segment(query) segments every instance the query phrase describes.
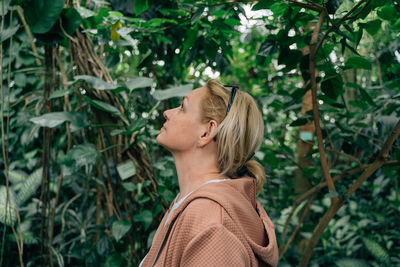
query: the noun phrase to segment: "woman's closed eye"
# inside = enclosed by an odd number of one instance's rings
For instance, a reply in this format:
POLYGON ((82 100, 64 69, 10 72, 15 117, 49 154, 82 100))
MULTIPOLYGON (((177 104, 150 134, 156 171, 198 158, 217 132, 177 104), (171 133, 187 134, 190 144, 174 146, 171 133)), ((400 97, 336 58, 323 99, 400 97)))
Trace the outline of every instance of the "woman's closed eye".
POLYGON ((184 102, 183 104, 184 99, 183 97, 181 104, 179 108, 181 108, 179 109, 183 111, 184 109, 184 102))

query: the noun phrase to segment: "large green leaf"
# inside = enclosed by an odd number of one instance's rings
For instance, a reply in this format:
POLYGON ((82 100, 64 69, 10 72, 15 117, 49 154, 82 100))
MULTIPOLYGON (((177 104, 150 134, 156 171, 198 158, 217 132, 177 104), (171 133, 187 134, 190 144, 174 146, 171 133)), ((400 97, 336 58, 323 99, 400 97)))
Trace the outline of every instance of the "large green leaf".
POLYGON ((72 93, 73 91, 72 89, 68 90, 60 89, 61 90, 57 90, 53 91, 49 98, 50 99, 52 99, 62 97, 65 95, 72 93))
POLYGON ((0 33, 0 42, 2 42, 8 39, 12 36, 18 31, 19 27, 19 25, 15 26, 13 26, 6 29, 1 32, 0 33))
POLYGON ((183 45, 184 47, 184 51, 186 51, 191 47, 192 47, 196 40, 197 40, 198 32, 198 27, 192 27, 194 28, 189 28, 186 32, 186 34, 183 45))
POLYGON ((85 75, 79 75, 74 77, 75 79, 75 81, 81 80, 86 82, 91 86, 96 89, 101 90, 112 90, 118 88, 119 86, 114 84, 108 83, 101 79, 93 76, 85 75))
POLYGON ((153 215, 151 211, 147 210, 144 210, 138 214, 134 215, 134 219, 137 221, 142 222, 144 224, 144 228, 147 229, 148 229, 151 224, 153 219, 153 215))
POLYGON ((327 73, 324 79, 321 83, 321 89, 327 97, 334 99, 336 99, 343 91, 343 81, 342 77, 338 74, 334 72, 327 72, 327 73))
POLYGON ((88 127, 89 123, 85 115, 85 113, 75 112, 51 112, 53 113, 48 113, 38 117, 31 118, 30 121, 42 127, 46 127, 53 128, 58 126, 63 123, 67 121, 71 122, 71 129, 73 132, 88 127))
POLYGON ((3 4, 4 2, 4 6, 2 5, 0 5, 0 16, 6 16, 8 12, 10 9, 10 4, 11 0, 2 0, 0 3, 3 4))
POLYGON ((67 112, 51 112, 53 113, 48 113, 38 117, 31 118, 30 121, 41 126, 42 127, 46 127, 53 128, 61 124, 66 121, 70 121, 71 119, 71 113, 67 112))
POLYGON ((89 143, 85 143, 86 144, 75 145, 69 152, 68 151, 67 158, 72 160, 76 162, 77 167, 92 165, 96 163, 97 159, 99 156, 99 154, 94 144, 89 143))
POLYGON ((168 99, 174 97, 182 97, 187 95, 193 88, 193 84, 188 84, 186 85, 178 86, 163 90, 155 90, 153 97, 157 100, 163 100, 168 99))
POLYGON ((276 42, 270 40, 266 40, 266 41, 262 43, 257 54, 261 56, 267 57, 272 55, 278 51, 278 46, 276 42))
POLYGON ((135 166, 131 160, 126 161, 126 162, 118 164, 117 167, 118 174, 120 175, 121 180, 125 180, 131 177, 136 174, 136 170, 135 166))
POLYGON ((93 100, 86 96, 85 97, 86 101, 88 101, 91 105, 100 110, 108 112, 114 115, 119 116, 121 115, 120 111, 115 107, 109 104, 99 100, 93 100))
POLYGON ((346 61, 345 66, 346 68, 361 69, 368 69, 368 70, 372 68, 370 61, 362 57, 355 56, 350 58, 346 61))
POLYGON ((378 19, 374 20, 373 20, 366 23, 359 23, 359 26, 363 27, 370 35, 375 35, 381 28, 381 23, 382 21, 378 19))
POLYGON ((79 6, 77 9, 78 12, 82 18, 86 18, 91 17, 96 15, 96 13, 89 9, 79 6))
POLYGON ((131 91, 137 88, 140 88, 149 87, 153 84, 153 80, 152 78, 142 77, 138 77, 136 78, 128 79, 125 83, 126 85, 131 91))
POLYGON ((396 9, 392 4, 389 4, 382 7, 382 8, 377 11, 377 15, 381 18, 385 20, 387 20, 392 21, 397 19, 398 17, 396 9))
POLYGON ((376 106, 376 104, 366 90, 360 87, 359 90, 361 97, 365 100, 372 106, 376 106))
POLYGON ((61 15, 62 17, 62 26, 66 33, 70 35, 73 35, 83 21, 78 11, 74 8, 64 8, 61 15))
POLYGON ((149 8, 149 4, 148 0, 135 0, 134 3, 134 8, 136 16, 140 15, 141 13, 145 11, 149 8))
POLYGON ((112 225, 112 229, 113 235, 117 242, 130 230, 132 224, 130 222, 122 221, 114 221, 112 225))
POLYGON ((47 33, 53 26, 57 21, 63 9, 66 0, 29 0, 25 2, 24 12, 26 20, 29 25, 31 30, 33 33, 42 34, 47 33))

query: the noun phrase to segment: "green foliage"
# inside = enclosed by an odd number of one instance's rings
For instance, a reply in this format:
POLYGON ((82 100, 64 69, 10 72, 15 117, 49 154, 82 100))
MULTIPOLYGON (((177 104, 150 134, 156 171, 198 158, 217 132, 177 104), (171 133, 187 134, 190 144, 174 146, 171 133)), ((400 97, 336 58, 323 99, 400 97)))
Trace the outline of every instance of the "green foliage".
POLYGON ((85 143, 85 144, 76 145, 69 151, 67 155, 67 159, 70 160, 74 161, 75 166, 79 167, 93 165, 96 163, 98 156, 99 158, 99 153, 94 145, 89 143, 85 143))
MULTIPOLYGON (((72 131, 76 131, 84 128, 88 126, 87 118, 81 113, 75 112, 51 112, 37 117, 31 118, 30 121, 42 127, 46 127, 53 128, 58 126, 67 121, 72 123, 71 124, 71 129, 72 131)), ((53 98, 55 98, 54 95, 53 98)))
POLYGON ((175 87, 169 88, 165 90, 156 90, 153 95, 154 98, 160 101, 163 100, 178 96, 182 97, 186 95, 193 89, 193 85, 189 84, 190 85, 186 85, 175 87))
POLYGON ((117 165, 117 169, 118 173, 120 176, 121 180, 125 180, 135 175, 136 173, 136 168, 133 163, 132 161, 127 161, 127 162, 117 165))
POLYGON ((120 110, 114 106, 111 105, 105 102, 99 100, 91 99, 87 96, 85 96, 85 100, 91 105, 96 108, 103 111, 108 112, 116 116, 121 116, 120 110))
POLYGON ((115 89, 119 86, 117 85, 116 85, 108 83, 101 79, 96 77, 85 75, 79 75, 74 77, 76 81, 82 80, 86 82, 92 87, 98 90, 108 90, 115 89))
POLYGON ((363 237, 362 240, 364 244, 367 249, 378 261, 386 263, 389 261, 389 255, 387 251, 378 243, 375 241, 366 237, 363 237))
POLYGON ((16 195, 16 203, 19 207, 20 206, 26 201, 36 192, 38 188, 41 183, 42 175, 42 168, 40 168, 33 172, 25 181, 20 181, 21 185, 17 194, 16 195))
POLYGON ((128 232, 131 227, 131 223, 130 222, 120 221, 114 221, 112 225, 113 236, 114 236, 117 242, 128 232))
MULTIPOLYGON (((155 139, 164 121, 163 110, 180 105, 178 99, 215 76, 227 84, 236 84, 254 96, 262 112, 265 125, 265 138, 255 158, 265 167, 268 179, 264 193, 258 197, 276 226, 277 239, 284 244, 299 223, 306 200, 299 205, 289 223, 286 238, 281 237, 283 228, 297 195, 295 178, 307 179, 312 187, 323 179, 316 144, 305 156, 310 165, 298 166, 298 145, 301 140, 317 143, 313 134, 302 130, 304 125, 314 120, 312 110, 302 115, 303 99, 310 87, 309 57, 306 53, 318 13, 286 2, 266 0, 250 3, 202 1, 83 1, 79 7, 64 7, 64 1, 23 1, 24 13, 33 33, 38 55, 33 55, 31 42, 14 9, 5 1, 4 30, 0 33, 3 50, 3 66, 4 114, 9 167, 10 199, 7 207, 5 181, 0 186, 0 220, 3 226, 13 224, 23 235, 25 264, 33 267, 42 263, 36 252, 43 239, 41 234, 42 202, 48 200, 45 220, 49 224, 54 206, 54 235, 52 245, 54 263, 67 266, 136 266, 148 251, 157 227, 165 211, 178 192, 175 166, 170 154, 158 146, 155 139), (105 81, 103 70, 98 76, 80 75, 78 62, 71 62, 71 47, 77 30, 88 36, 100 63, 104 64, 112 79, 105 81), (47 109, 43 88, 45 46, 55 48, 54 66, 56 81, 50 97, 51 111, 47 109), (45 129, 51 131, 48 190, 39 198, 45 129), (57 184, 61 181, 61 187, 56 205, 57 184), (10 84, 7 80, 9 62, 11 67, 10 84), (135 162, 139 158, 145 158, 141 165, 135 162), (17 225, 17 211, 22 223, 17 225), (60 85, 67 81, 68 89, 60 85)), ((331 176, 338 175, 358 167, 359 163, 345 155, 350 155, 366 167, 378 155, 383 142, 400 117, 400 43, 398 39, 400 28, 398 1, 373 1, 354 18, 342 22, 327 35, 317 55, 317 95, 324 142, 331 176), (332 152, 327 148, 334 148, 342 154, 332 152)), ((316 247, 310 266, 376 266, 400 264, 399 235, 399 166, 386 166, 369 177, 359 190, 347 197, 345 205, 331 221, 316 247)), ((317 192, 307 217, 280 264, 290 266, 298 265, 305 240, 310 238, 317 223, 329 207, 332 196, 341 196, 359 175, 355 174, 335 182, 337 192, 331 192, 324 188, 317 192)), ((321 2, 331 15, 329 22, 323 23, 318 40, 356 4, 352 1, 330 0, 321 2)), ((7 226, 5 244, 6 266, 18 266, 17 246, 11 228, 7 226)), ((389 160, 400 159, 400 144, 398 138, 389 152, 389 160)), ((78 60, 86 60, 85 53, 78 60)))
POLYGON ((13 26, 15 27, 10 27, 5 30, 1 32, 0 33, 0 42, 2 42, 8 39, 12 36, 18 31, 19 27, 20 26, 13 26))
MULTIPOLYGON (((27 177, 24 175, 15 171, 9 171, 10 180, 14 185, 9 189, 7 194, 7 189, 4 185, 0 187, 0 222, 4 224, 11 225, 15 224, 17 217, 17 213, 20 206, 32 196, 36 192, 38 188, 41 183, 42 173, 42 169, 40 168, 27 177)), ((29 232, 27 238, 30 238, 29 232)), ((33 238, 29 239, 32 241, 33 238)))
POLYGON ((337 261, 336 262, 336 266, 341 267, 365 267, 369 266, 366 261, 360 259, 348 258, 343 258, 345 259, 340 259, 337 261))
POLYGON ((4 224, 11 225, 12 225, 16 222, 17 218, 16 211, 16 198, 13 191, 9 189, 9 201, 7 201, 7 189, 5 186, 1 186, 0 189, 0 222, 4 224))
POLYGON ((58 19, 62 11, 64 6, 65 0, 49 0, 45 1, 37 0, 30 0, 25 2, 25 10, 24 14, 26 18, 27 23, 29 24, 30 28, 33 33, 42 34, 47 33, 51 29, 58 19))

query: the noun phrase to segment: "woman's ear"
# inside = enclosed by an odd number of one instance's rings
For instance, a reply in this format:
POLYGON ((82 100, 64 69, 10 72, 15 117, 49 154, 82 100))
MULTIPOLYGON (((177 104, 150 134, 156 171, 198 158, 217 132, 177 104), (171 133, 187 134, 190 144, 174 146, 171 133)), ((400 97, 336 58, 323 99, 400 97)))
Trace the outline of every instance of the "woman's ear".
POLYGON ((218 123, 214 120, 210 120, 205 126, 204 131, 203 130, 201 137, 200 135, 199 145, 201 149, 209 143, 212 142, 214 138, 217 134, 218 130, 218 123))

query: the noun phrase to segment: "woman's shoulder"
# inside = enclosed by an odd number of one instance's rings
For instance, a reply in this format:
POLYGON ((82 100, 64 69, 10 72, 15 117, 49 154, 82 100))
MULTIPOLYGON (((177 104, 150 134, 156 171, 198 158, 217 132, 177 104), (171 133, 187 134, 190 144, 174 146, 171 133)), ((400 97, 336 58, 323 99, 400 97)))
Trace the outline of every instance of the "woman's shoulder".
POLYGON ((219 203, 211 199, 199 197, 200 198, 195 198, 190 201, 182 212, 181 217, 186 221, 192 221, 196 224, 200 226, 204 226, 218 224, 222 224, 222 215, 223 209, 219 203))

